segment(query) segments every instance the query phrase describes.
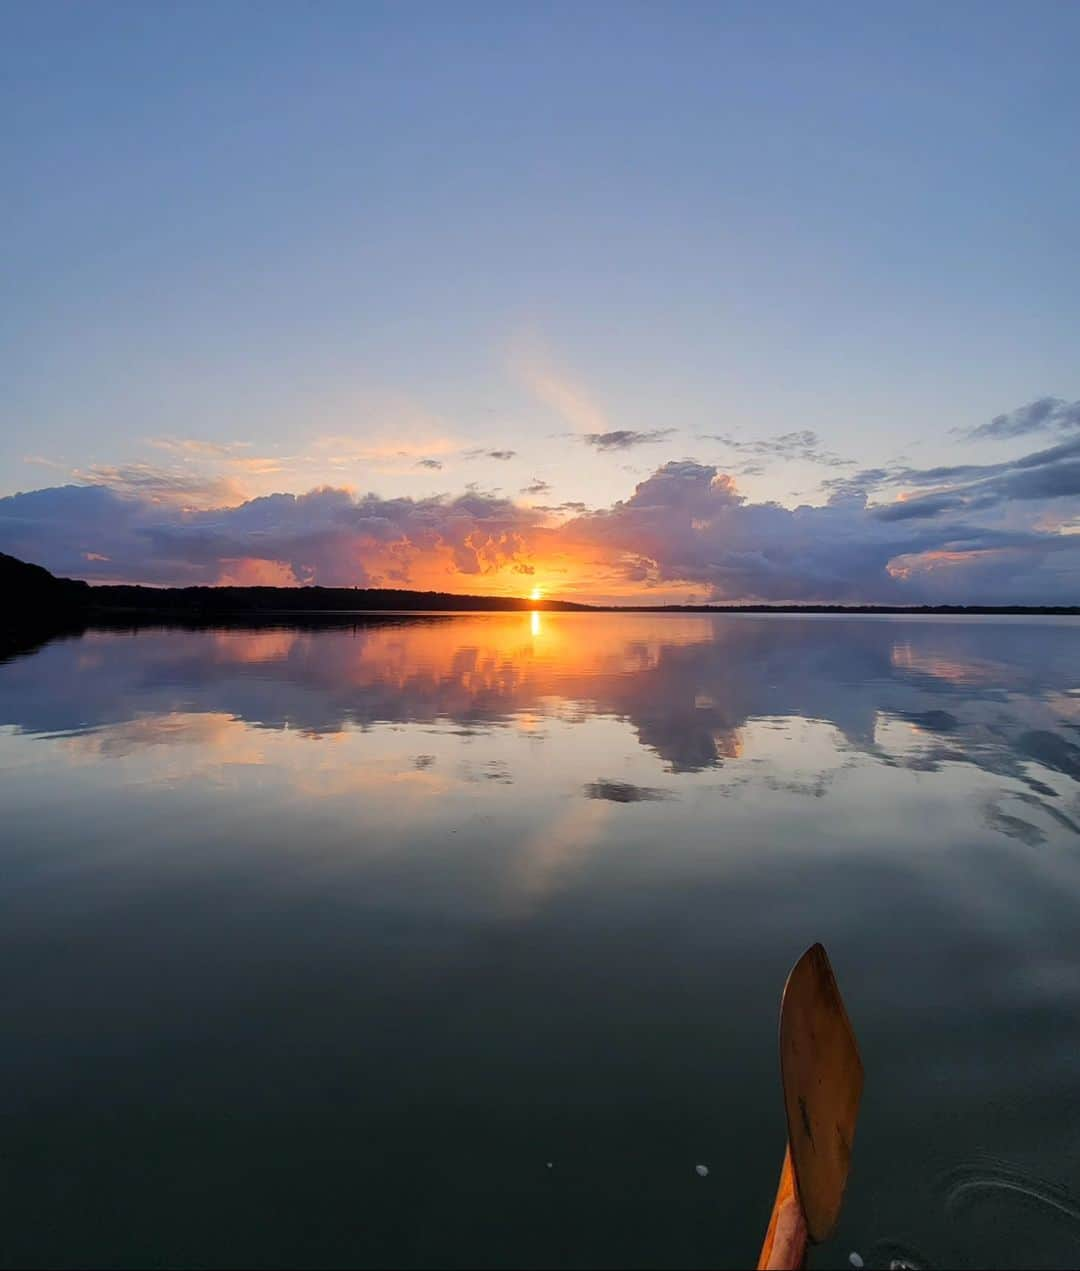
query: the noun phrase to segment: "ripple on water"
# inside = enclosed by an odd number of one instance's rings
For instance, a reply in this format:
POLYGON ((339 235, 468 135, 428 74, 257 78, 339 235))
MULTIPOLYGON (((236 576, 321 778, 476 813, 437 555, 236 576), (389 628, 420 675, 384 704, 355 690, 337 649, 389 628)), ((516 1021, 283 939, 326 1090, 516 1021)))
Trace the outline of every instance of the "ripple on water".
POLYGON ((932 1256, 893 1236, 879 1237, 864 1254, 865 1265, 872 1268, 909 1269, 916 1271, 936 1265, 991 1265, 984 1260, 990 1249, 996 1249, 997 1265, 1076 1266, 1080 1257, 1080 1200, 1062 1186, 1025 1172, 1009 1162, 989 1156, 957 1165, 937 1177, 933 1188, 951 1232, 950 1248, 937 1250, 932 1256), (1017 1261, 996 1238, 1003 1232, 1024 1245, 1022 1261, 1017 1261))
POLYGON ((1032 1175, 1026 1174, 1005 1161, 987 1158, 955 1167, 940 1178, 936 1187, 942 1195, 945 1213, 950 1220, 957 1221, 974 1214, 981 1206, 998 1203, 1004 1199, 1015 1198, 1023 1203, 1044 1209, 1050 1214, 1061 1217, 1070 1223, 1080 1242, 1080 1203, 1066 1189, 1032 1175))
POLYGON ((941 1176, 935 1185, 947 1220, 954 1230, 957 1247, 962 1248, 977 1243, 981 1249, 1001 1235, 1014 1240, 1018 1232, 1025 1232, 1022 1265, 1076 1265, 1080 1252, 1080 1200, 1063 1186, 1024 1171, 1007 1161, 989 1157, 959 1165, 941 1176))

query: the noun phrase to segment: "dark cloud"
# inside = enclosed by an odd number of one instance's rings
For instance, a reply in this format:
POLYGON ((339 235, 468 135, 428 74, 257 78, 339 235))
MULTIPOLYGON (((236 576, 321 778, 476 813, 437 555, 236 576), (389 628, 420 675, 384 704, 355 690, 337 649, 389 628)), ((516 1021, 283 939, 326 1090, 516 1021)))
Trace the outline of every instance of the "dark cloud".
POLYGON ((832 501, 836 502, 860 497, 864 499, 870 493, 889 480, 892 470, 884 468, 864 468, 855 474, 824 479, 820 484, 832 501))
POLYGON ((517 451, 510 449, 488 449, 481 447, 463 451, 463 458, 470 460, 482 458, 488 458, 506 462, 516 457, 517 451))
MULTIPOLYGON (((796 459, 832 467, 853 466, 853 461, 842 458, 824 448, 818 435, 813 430, 801 430, 777 435, 765 440, 743 440, 724 434, 699 434, 703 439, 712 440, 740 453, 767 459, 788 460, 796 459)), ((764 470, 759 466, 753 469, 755 473, 764 470)))
POLYGON ((540 479, 535 479, 528 485, 522 488, 520 492, 524 494, 533 495, 539 495, 548 493, 552 488, 549 483, 540 479))
POLYGON ((1008 461, 984 465, 958 465, 919 470, 907 468, 889 472, 887 484, 928 485, 947 487, 921 496, 905 498, 875 507, 873 514, 878 520, 892 521, 922 519, 960 510, 968 512, 984 511, 1007 502, 1071 498, 1080 494, 1080 436, 1053 447, 1008 461))
POLYGON ((986 492, 995 495, 998 501, 1015 500, 1067 498, 1080 495, 1080 462, 1073 462, 1029 471, 1021 470, 986 483, 986 492))
POLYGON ((1016 469, 1025 470, 1050 466, 1080 456, 1080 436, 1048 448, 1009 460, 988 464, 972 464, 940 466, 924 469, 897 466, 887 471, 886 482, 894 484, 936 485, 948 482, 969 481, 984 478, 1016 469))
POLYGON ((587 511, 587 505, 582 501, 565 501, 556 505, 545 504, 541 505, 534 505, 534 510, 538 512, 561 514, 575 513, 580 514, 587 511))
POLYGON ((671 428, 643 432, 623 429, 599 433, 595 432, 584 434, 583 439, 585 443, 600 451, 623 451, 638 445, 656 443, 673 434, 676 430, 671 428))
MULTIPOLYGON (((846 497, 856 493, 868 494, 888 486, 955 486, 959 484, 973 484, 998 475, 1061 464, 1070 459, 1080 458, 1080 435, 1052 446, 1013 459, 984 464, 966 464, 942 465, 920 469, 896 463, 886 467, 865 468, 854 474, 829 478, 821 482, 822 488, 832 495, 846 497)), ((1035 489, 1039 483, 1035 481, 1026 488, 1035 489)), ((1080 402, 1069 408, 1080 407, 1080 402)))
POLYGON ((1070 403, 1060 398, 1043 397, 1009 413, 996 416, 988 422, 969 430, 954 430, 971 440, 990 439, 1007 439, 1040 431, 1069 431, 1080 428, 1080 401, 1070 403))
POLYGON ((862 497, 889 487, 939 487, 926 495, 906 498, 878 507, 874 515, 883 520, 914 520, 960 509, 982 510, 1013 499, 1024 500, 1070 497, 1076 493, 1071 461, 1080 460, 1080 440, 1079 436, 1050 447, 1008 460, 985 464, 942 465, 920 469, 897 464, 887 467, 866 468, 852 475, 826 479, 821 483, 833 502, 862 497))
POLYGON ((415 466, 435 471, 440 471, 444 468, 441 461, 431 458, 424 458, 417 461, 415 466))
POLYGON ((950 511, 963 507, 965 502, 962 496, 950 493, 940 493, 912 499, 902 500, 876 507, 871 514, 877 519, 883 521, 900 521, 920 519, 936 515, 943 511, 950 511))

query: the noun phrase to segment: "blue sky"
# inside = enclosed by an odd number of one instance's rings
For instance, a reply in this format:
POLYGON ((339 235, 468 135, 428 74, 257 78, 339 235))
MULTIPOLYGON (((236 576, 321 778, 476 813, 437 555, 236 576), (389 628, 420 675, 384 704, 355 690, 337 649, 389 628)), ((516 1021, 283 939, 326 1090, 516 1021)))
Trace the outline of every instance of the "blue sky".
MULTIPOLYGON (((6 423, 0 435, 0 496, 76 482, 200 511, 330 484, 386 499, 454 499, 473 486, 522 506, 610 508, 665 464, 690 460, 732 476, 747 503, 825 504, 838 471, 1001 463, 1071 436, 1068 417, 1050 433, 971 439, 970 430, 1042 398, 1079 399, 1080 7, 1068 4, 830 5, 424 5, 7 5, 1 46, 6 304, 0 317, 6 423), (772 438, 807 431, 815 443, 775 447, 772 438), (628 445, 587 440, 621 432, 628 445)), ((1059 531, 1077 519, 1068 493, 1020 518, 1059 531)), ((997 528, 1022 514, 997 507, 997 528)))

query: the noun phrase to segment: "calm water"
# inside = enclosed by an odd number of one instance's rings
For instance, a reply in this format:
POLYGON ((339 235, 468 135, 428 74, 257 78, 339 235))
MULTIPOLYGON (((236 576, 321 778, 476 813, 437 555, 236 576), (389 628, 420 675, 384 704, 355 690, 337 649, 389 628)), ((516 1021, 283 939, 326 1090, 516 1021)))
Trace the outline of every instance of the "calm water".
POLYGON ((4 1027, 0 1059, 0 1260, 9 1265, 743 1266, 756 1256, 781 1160, 784 1132, 775 1051, 777 999, 790 963, 817 938, 828 946, 862 1047, 867 1079, 846 1208, 835 1240, 812 1255, 812 1266, 840 1266, 857 1249, 869 1264, 1075 1266, 1080 1258, 1080 624, 1066 620, 923 620, 542 614, 386 622, 334 630, 147 630, 61 639, 0 664, 0 966, 4 1027))

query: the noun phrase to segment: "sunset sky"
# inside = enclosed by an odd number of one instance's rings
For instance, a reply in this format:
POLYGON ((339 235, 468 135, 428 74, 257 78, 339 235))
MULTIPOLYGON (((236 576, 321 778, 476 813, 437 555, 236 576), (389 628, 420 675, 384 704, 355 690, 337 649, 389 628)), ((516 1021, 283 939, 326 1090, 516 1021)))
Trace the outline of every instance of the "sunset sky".
POLYGON ((5 303, 0 313, 4 424, 0 432, 0 550, 91 581, 384 585, 598 600, 1080 603, 1080 6, 1073 4, 461 4, 30 4, 6 7, 0 29, 5 303))

